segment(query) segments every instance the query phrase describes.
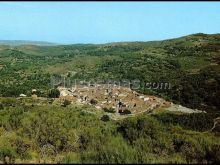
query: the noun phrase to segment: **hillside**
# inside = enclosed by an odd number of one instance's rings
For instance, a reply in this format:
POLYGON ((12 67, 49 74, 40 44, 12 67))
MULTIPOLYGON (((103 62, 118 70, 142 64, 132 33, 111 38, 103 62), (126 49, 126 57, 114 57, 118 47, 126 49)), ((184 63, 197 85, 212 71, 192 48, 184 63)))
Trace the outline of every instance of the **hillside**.
POLYGON ((144 42, 131 42, 100 44, 51 45, 43 46, 38 43, 18 44, 0 44, 0 163, 142 163, 215 163, 220 162, 220 131, 219 127, 220 105, 220 33, 211 35, 199 33, 178 38, 160 41, 144 42), (115 84, 110 88, 98 88, 105 85, 110 81, 122 84, 122 88, 117 89, 115 84), (68 84, 69 81, 74 83, 76 79, 79 89, 68 84), (122 109, 117 109, 114 105, 120 103, 122 109), (97 89, 92 88, 96 86, 90 82, 98 82, 97 89), (131 89, 126 86, 126 82, 131 82, 131 89), (51 85, 52 78, 57 78, 55 82, 51 85), (79 86, 89 84, 89 87, 79 86), (168 86, 160 86, 168 83, 168 86), (135 82, 139 82, 137 87, 135 82))
POLYGON ((52 46, 57 44, 54 43, 39 41, 35 41, 19 40, 0 40, 0 45, 7 45, 12 46, 27 45, 31 45, 46 46, 52 46))
POLYGON ((123 79, 133 80, 137 79, 141 81, 141 87, 137 90, 143 93, 156 95, 183 105, 188 107, 211 111, 219 111, 220 104, 219 100, 220 92, 219 86, 220 76, 220 69, 219 65, 220 57, 220 34, 209 35, 200 33, 179 38, 161 41, 151 42, 137 42, 115 43, 97 45, 91 44, 63 45, 49 46, 24 45, 12 47, 0 46, 0 71, 1 75, 0 82, 1 96, 17 96, 21 93, 29 94, 32 88, 36 88, 42 91, 43 96, 50 87, 50 76, 55 75, 68 75, 70 79, 92 79, 103 80, 112 79, 121 81, 123 79), (169 82, 171 85, 171 90, 151 89, 147 89, 142 85, 148 82, 169 82))
POLYGON ((191 113, 193 114, 163 112, 150 115, 143 115, 129 116, 122 120, 114 120, 108 117, 111 114, 103 111, 98 111, 90 106, 75 104, 70 104, 67 106, 60 106, 59 102, 55 99, 49 98, 0 98, 0 163, 84 163, 145 163, 216 163, 220 161, 220 136, 216 133, 217 123, 213 128, 213 118, 217 118, 217 114, 191 113))

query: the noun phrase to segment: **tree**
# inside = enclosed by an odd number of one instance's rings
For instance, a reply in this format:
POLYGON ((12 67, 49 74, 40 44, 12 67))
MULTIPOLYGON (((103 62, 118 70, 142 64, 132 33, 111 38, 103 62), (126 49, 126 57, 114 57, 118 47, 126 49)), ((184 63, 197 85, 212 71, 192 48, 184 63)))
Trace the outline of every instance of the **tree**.
POLYGON ((93 99, 91 99, 90 102, 92 105, 96 105, 98 103, 97 100, 93 99))
POLYGON ((101 118, 102 121, 106 121, 105 122, 110 120, 109 116, 107 115, 103 115, 101 118))
POLYGON ((51 89, 50 91, 49 89, 48 97, 53 98, 58 98, 60 95, 60 91, 57 89, 51 89))

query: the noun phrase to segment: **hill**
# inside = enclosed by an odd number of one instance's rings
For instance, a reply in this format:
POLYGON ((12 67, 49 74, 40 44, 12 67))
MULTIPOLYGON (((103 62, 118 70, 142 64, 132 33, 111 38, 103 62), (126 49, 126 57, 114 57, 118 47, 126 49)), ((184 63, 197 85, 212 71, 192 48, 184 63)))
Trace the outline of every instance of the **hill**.
POLYGON ((49 89, 50 77, 53 75, 67 75, 72 79, 91 79, 102 80, 113 79, 119 81, 123 79, 133 80, 138 79, 141 83, 138 91, 143 93, 156 95, 191 108, 197 108, 202 110, 215 111, 219 111, 220 107, 219 97, 220 95, 220 65, 220 34, 214 34, 211 35, 198 33, 179 38, 152 42, 128 42, 122 43, 100 44, 99 45, 91 44, 62 45, 50 46, 22 45, 13 47, 0 46, 0 71, 1 75, 0 82, 1 96, 17 96, 21 93, 27 93, 33 88, 37 88, 42 91, 42 95, 49 89), (172 85, 170 90, 146 88, 147 82, 157 82, 155 83, 168 82, 172 85))
POLYGON ((26 44, 10 46, 6 44, 0 45, 0 163, 138 163, 216 163, 220 161, 219 117, 220 111, 220 34, 211 35, 198 33, 178 38, 160 41, 146 42, 131 42, 100 44, 83 44, 43 46, 34 44, 26 44), (71 97, 70 101, 65 97, 60 97, 72 92, 67 88, 58 91, 57 85, 68 86, 68 82, 74 83, 76 79, 81 83, 98 82, 106 85, 110 80, 118 83, 131 82, 132 90, 125 88, 109 91, 104 88, 95 94, 93 90, 88 92, 86 88, 75 90, 74 94, 86 92, 88 97, 99 99, 88 102, 83 98, 71 97), (136 107, 128 114, 128 110, 124 109, 121 115, 115 113, 111 108, 125 93, 127 97, 121 100, 124 104, 136 107), (164 83, 169 84, 168 89, 160 86, 164 83), (197 109, 206 111, 208 113, 196 113, 197 109), (106 92, 113 100, 106 100, 106 92), (111 101, 108 107, 101 107, 111 101), (151 112, 151 105, 155 105, 154 110, 151 112), (134 84, 134 80, 138 80, 138 84, 134 84), (56 78, 55 84, 50 83, 56 78), (145 102, 151 103, 147 107, 145 102), (66 81, 63 81, 64 76, 66 81), (89 104, 94 104, 94 107, 89 104))
POLYGON ((213 126, 213 119, 217 115, 211 114, 197 113, 193 114, 175 113, 165 113, 150 115, 139 115, 115 121, 109 118, 109 114, 95 109, 89 106, 75 104, 71 104, 67 106, 60 106, 56 100, 51 98, 0 98, 0 163, 78 163, 82 164, 87 163, 166 163, 216 163, 220 161, 219 153, 220 149, 220 137, 211 130, 213 126))
POLYGON ((40 41, 35 41, 19 40, 0 40, 0 45, 8 45, 12 46, 27 45, 31 45, 46 46, 50 46, 54 45, 53 46, 57 44, 53 43, 40 41))

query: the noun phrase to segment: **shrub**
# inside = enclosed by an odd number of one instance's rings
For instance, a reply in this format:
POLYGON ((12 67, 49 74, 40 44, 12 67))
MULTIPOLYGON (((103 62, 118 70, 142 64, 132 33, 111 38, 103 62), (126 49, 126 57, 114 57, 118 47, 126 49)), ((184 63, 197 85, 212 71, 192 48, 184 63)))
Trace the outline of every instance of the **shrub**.
POLYGON ((114 108, 109 108, 109 109, 105 107, 102 109, 106 112, 111 113, 115 113, 116 112, 114 108))
POLYGON ((96 105, 98 103, 97 100, 93 99, 91 99, 90 102, 92 105, 96 105))
POLYGON ((120 123, 118 128, 118 132, 122 133, 123 137, 131 143, 132 143, 136 140, 141 137, 145 138, 149 136, 151 138, 156 140, 159 135, 159 131, 160 133, 163 129, 163 126, 159 124, 159 122, 154 119, 150 117, 145 116, 141 116, 141 117, 128 118, 124 120, 120 123))
POLYGON ((206 155, 207 160, 211 163, 220 163, 220 145, 214 144, 216 145, 214 145, 210 148, 212 149, 208 151, 206 155))
POLYGON ((48 97, 53 98, 58 98, 60 95, 60 91, 57 89, 51 89, 50 91, 49 89, 48 97))
POLYGON ((4 108, 3 104, 1 102, 0 104, 0 110, 3 110, 4 108))
POLYGON ((9 164, 8 163, 10 164, 15 162, 16 155, 16 151, 15 147, 12 146, 7 138, 8 137, 1 137, 0 140, 0 157, 1 161, 5 164, 9 164))
POLYGON ((203 159, 204 161, 205 156, 205 152, 202 146, 199 144, 195 142, 196 143, 192 143, 186 142, 188 143, 185 143, 181 146, 180 151, 183 155, 187 161, 189 163, 193 163, 195 161, 202 163, 203 159))
POLYGON ((62 105, 64 107, 66 107, 72 103, 70 101, 65 99, 62 105))
POLYGON ((106 121, 105 122, 110 120, 110 117, 107 115, 103 115, 101 118, 102 121, 106 121))
POLYGON ((119 110, 119 113, 122 115, 131 114, 131 111, 127 109, 123 110, 119 110))
POLYGON ((96 146, 95 148, 88 150, 82 153, 82 163, 94 163, 113 164, 118 164, 133 163, 137 163, 136 159, 135 161, 135 157, 136 153, 135 150, 124 141, 122 137, 118 136, 114 137, 109 138, 111 139, 106 140, 104 144, 96 146))

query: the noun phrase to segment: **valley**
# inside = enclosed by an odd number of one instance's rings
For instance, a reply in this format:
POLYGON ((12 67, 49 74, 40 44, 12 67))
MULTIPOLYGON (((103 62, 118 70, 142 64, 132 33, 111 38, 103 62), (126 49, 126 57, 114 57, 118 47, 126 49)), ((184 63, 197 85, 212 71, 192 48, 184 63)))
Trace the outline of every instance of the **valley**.
POLYGON ((219 127, 220 105, 220 35, 199 33, 168 40, 147 42, 123 42, 100 44, 82 44, 64 45, 36 42, 26 43, 20 41, 0 43, 0 163, 138 163, 215 163, 220 161, 220 131, 219 127), (128 82, 138 81, 138 87, 121 85, 125 79, 128 82), (68 86, 67 80, 71 82, 100 82, 95 84, 80 83, 68 86), (108 80, 119 83, 109 85, 108 80))

